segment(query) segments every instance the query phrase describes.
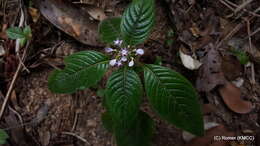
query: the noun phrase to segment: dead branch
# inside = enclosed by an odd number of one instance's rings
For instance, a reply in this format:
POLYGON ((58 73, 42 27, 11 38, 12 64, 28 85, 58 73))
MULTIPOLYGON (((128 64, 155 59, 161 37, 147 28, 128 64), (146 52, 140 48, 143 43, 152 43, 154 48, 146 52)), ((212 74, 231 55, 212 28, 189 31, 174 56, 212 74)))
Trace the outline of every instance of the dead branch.
MULTIPOLYGON (((249 44, 249 52, 252 53, 253 49, 252 51, 252 46, 251 31, 250 24, 250 20, 246 19, 247 27, 248 36, 249 44)), ((251 65, 251 81, 253 85, 256 83, 255 74, 254 64, 252 62, 251 65)))

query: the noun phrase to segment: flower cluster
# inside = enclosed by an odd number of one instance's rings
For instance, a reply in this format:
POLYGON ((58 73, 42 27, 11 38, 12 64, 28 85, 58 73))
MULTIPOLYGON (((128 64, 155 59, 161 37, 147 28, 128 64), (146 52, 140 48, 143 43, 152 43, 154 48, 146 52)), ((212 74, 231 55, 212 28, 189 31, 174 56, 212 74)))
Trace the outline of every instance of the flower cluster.
POLYGON ((114 45, 115 45, 117 49, 109 48, 111 47, 105 48, 105 52, 109 53, 113 53, 113 54, 115 57, 111 60, 110 60, 109 64, 112 66, 122 66, 122 65, 127 63, 129 67, 135 66, 134 65, 134 59, 136 56, 140 56, 144 54, 144 50, 140 48, 138 49, 133 49, 129 46, 125 47, 122 47, 122 45, 123 41, 118 39, 114 41, 114 45))

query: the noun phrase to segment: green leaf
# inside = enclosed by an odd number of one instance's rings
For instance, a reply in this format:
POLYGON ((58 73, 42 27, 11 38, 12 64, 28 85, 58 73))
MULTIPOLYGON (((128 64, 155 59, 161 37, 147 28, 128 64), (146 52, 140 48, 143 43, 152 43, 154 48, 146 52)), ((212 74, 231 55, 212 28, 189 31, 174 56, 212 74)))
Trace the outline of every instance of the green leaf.
POLYGON ((2 129, 0 129, 0 144, 5 144, 7 139, 9 138, 8 134, 2 129))
POLYGON ((27 39, 30 39, 32 35, 31 29, 30 26, 26 26, 23 30, 23 32, 27 39))
POLYGON ((230 50, 230 51, 233 55, 237 57, 237 58, 240 62, 242 65, 246 65, 249 61, 249 56, 246 54, 247 53, 241 50, 232 49, 234 50, 230 50))
POLYGON ((99 33, 100 37, 103 42, 113 44, 113 41, 121 38, 120 29, 121 17, 116 17, 112 18, 109 18, 102 21, 99 25, 99 33))
POLYGON ((94 51, 83 51, 74 54, 66 58, 65 59, 65 64, 66 66, 64 70, 55 70, 51 75, 49 78, 48 84, 49 88, 52 92, 59 93, 72 93, 79 89, 83 90, 84 89, 97 84, 97 83, 102 77, 108 68, 108 64, 109 60, 107 56, 106 56, 101 53, 94 51))
POLYGON ((152 119, 147 114, 143 112, 139 112, 138 116, 136 119, 134 124, 129 128, 127 129, 119 127, 121 126, 116 126, 115 129, 115 134, 117 145, 118 146, 150 146, 154 130, 154 123, 152 119))
POLYGON ((130 5, 126 10, 123 15, 121 23, 121 30, 123 37, 123 39, 127 45, 136 45, 141 43, 145 41, 149 35, 154 24, 155 18, 155 4, 154 0, 133 0, 133 1, 130 5))
POLYGON ((105 129, 112 133, 113 131, 114 133, 114 126, 115 126, 111 115, 107 112, 106 112, 104 113, 103 113, 101 118, 102 122, 103 125, 105 129))
POLYGON ((98 97, 99 96, 100 97, 104 97, 105 95, 105 89, 99 88, 96 93, 98 97))
POLYGON ((17 39, 24 38, 25 37, 23 32, 21 28, 17 27, 12 27, 8 29, 7 30, 6 32, 8 36, 10 39, 17 39))
POLYGON ((106 100, 105 98, 107 108, 112 117, 119 123, 126 126, 130 124, 136 117, 139 110, 139 106, 141 102, 142 90, 142 85, 139 77, 132 69, 125 67, 116 71, 112 74, 108 80, 106 88, 106 100))
POLYGON ((144 65, 144 73, 145 87, 147 95, 154 109, 160 116, 176 126, 193 134, 200 136, 204 134, 203 125, 203 121, 201 109, 198 100, 198 96, 195 90, 190 82, 180 74, 171 70, 171 69, 157 65, 144 65))
POLYGON ((27 40, 26 38, 21 38, 19 41, 20 47, 22 47, 26 44, 27 40))

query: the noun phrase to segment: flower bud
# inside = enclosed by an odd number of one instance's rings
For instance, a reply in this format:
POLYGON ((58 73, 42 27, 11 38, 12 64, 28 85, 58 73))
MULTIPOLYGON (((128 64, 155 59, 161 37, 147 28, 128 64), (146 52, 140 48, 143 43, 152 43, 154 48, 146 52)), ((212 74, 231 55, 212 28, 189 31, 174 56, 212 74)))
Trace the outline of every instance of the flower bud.
POLYGON ((114 45, 118 46, 122 46, 121 45, 123 41, 118 39, 116 40, 114 40, 114 45))
POLYGON ((114 49, 110 48, 105 48, 105 52, 109 53, 114 51, 114 49))
POLYGON ((127 61, 127 57, 123 56, 121 59, 121 61, 126 62, 127 61))
POLYGON ((137 55, 143 55, 144 54, 144 50, 142 49, 137 49, 136 52, 137 55))
POLYGON ((130 67, 134 66, 134 60, 133 59, 129 62, 128 66, 130 67))
POLYGON ((117 62, 117 60, 115 59, 111 59, 113 60, 110 60, 109 64, 112 66, 115 66, 117 62))

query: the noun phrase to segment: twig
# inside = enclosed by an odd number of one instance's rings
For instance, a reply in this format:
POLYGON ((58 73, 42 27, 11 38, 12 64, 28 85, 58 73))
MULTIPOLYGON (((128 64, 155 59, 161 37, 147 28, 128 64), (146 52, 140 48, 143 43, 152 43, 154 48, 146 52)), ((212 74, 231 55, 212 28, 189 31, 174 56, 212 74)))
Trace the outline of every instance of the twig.
MULTIPOLYGON (((251 11, 244 8, 242 9, 245 13, 246 12, 254 16, 259 17, 260 17, 259 13, 258 15, 257 13, 259 10, 258 9, 260 9, 260 8, 256 9, 254 12, 251 11)), ((228 4, 234 7, 238 8, 239 6, 234 3, 227 0, 224 0, 226 4, 228 4)), ((233 10, 231 10, 235 12, 234 13, 236 12, 233 10)), ((221 2, 222 0, 219 1, 221 2)))
POLYGON ((253 12, 256 13, 259 11, 260 11, 260 7, 259 7, 253 12))
MULTIPOLYGON (((10 110, 17 116, 23 126, 23 121, 22 117, 16 110, 9 106, 8 105, 9 110, 10 110)), ((1 98, 5 99, 5 98, 1 91, 0 90, 0 94, 1 98)))
MULTIPOLYGON (((22 65, 21 61, 20 61, 16 71, 10 85, 6 95, 3 103, 1 108, 0 115, 0 119, 2 118, 6 105, 13 89, 15 82, 17 78, 22 67, 22 65)), ((26 60, 25 59, 25 55, 26 57, 27 50, 29 46, 29 44, 28 46, 29 42, 27 42, 27 45, 25 49, 22 57, 22 61, 26 60)))
POLYGON ((88 141, 82 137, 74 133, 70 132, 60 132, 63 134, 73 136, 77 138, 83 142, 88 144, 89 145, 90 145, 88 141))
POLYGON ((254 35, 260 31, 260 28, 257 28, 255 31, 250 34, 250 37, 254 36, 254 35))
MULTIPOLYGON (((237 33, 245 24, 243 21, 241 22, 234 27, 234 29, 233 29, 221 40, 217 43, 216 48, 218 48, 227 40, 237 33)), ((248 21, 250 21, 254 18, 256 17, 254 16, 250 16, 252 17, 248 18, 248 21)))
POLYGON ((234 11, 235 11, 235 9, 229 5, 226 1, 222 0, 219 1, 231 10, 234 11))
POLYGON ((234 12, 235 13, 236 13, 241 10, 245 8, 243 7, 245 7, 253 1, 254 0, 247 0, 247 1, 243 3, 239 6, 238 6, 234 12))
MULTIPOLYGON (((246 19, 247 27, 248 36, 249 44, 249 50, 251 54, 253 50, 252 51, 252 46, 251 31, 250 24, 250 20, 246 19)), ((254 64, 252 62, 251 65, 251 80, 253 85, 256 83, 255 74, 254 64)))
POLYGON ((217 43, 216 48, 219 48, 224 42, 230 38, 235 34, 243 27, 244 23, 240 23, 234 27, 235 28, 231 30, 222 40, 217 43))
MULTIPOLYGON (((21 14, 19 23, 19 27, 22 27, 24 23, 25 18, 24 16, 24 12, 21 7, 21 13, 20 11, 21 14)), ((19 52, 20 46, 20 39, 16 39, 16 41, 15 52, 19 52)))
POLYGON ((71 131, 73 132, 76 128, 78 121, 78 112, 76 110, 75 115, 73 125, 71 131))
MULTIPOLYGON (((29 47, 30 42, 28 41, 26 45, 25 49, 23 53, 22 59, 19 62, 19 64, 15 73, 12 80, 6 95, 3 103, 1 108, 0 115, 0 121, 2 117, 5 110, 5 108, 6 106, 13 89, 15 82, 18 76, 20 71, 23 66, 23 61, 25 60, 26 56, 27 50, 29 47)), ((24 22, 25 17, 24 16, 24 12, 22 8, 22 1, 20 1, 21 17, 20 16, 19 27, 20 27, 24 24, 25 20, 24 22)), ((16 40, 16 44, 15 51, 18 52, 19 52, 20 44, 19 45, 19 40, 16 40)), ((18 53, 15 55, 19 55, 18 53)))

